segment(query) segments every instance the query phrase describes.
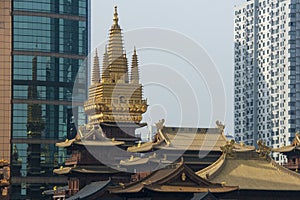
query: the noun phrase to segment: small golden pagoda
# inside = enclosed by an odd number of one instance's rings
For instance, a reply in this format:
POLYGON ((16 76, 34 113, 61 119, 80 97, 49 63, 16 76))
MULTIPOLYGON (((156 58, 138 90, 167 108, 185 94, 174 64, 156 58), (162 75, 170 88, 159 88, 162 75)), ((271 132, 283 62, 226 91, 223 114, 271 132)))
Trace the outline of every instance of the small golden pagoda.
POLYGON ((108 138, 113 138, 120 139, 134 137, 134 130, 139 127, 145 126, 145 124, 139 124, 142 119, 142 114, 146 112, 147 108, 147 101, 143 99, 142 86, 139 81, 138 56, 137 58, 136 48, 132 57, 132 63, 130 81, 129 78, 128 61, 123 47, 122 30, 118 23, 119 19, 118 18, 117 7, 115 7, 114 22, 110 30, 108 47, 107 45, 103 58, 102 73, 100 77, 99 57, 98 56, 97 49, 94 58, 94 65, 93 65, 91 85, 89 89, 89 93, 88 100, 85 102, 84 107, 85 111, 88 116, 89 124, 94 125, 100 124, 104 132, 108 138))

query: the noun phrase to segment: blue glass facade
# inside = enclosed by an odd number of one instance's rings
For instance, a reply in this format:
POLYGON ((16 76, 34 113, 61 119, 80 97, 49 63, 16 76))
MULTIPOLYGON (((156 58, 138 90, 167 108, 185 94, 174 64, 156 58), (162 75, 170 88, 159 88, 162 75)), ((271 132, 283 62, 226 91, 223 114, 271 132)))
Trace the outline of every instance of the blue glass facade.
POLYGON ((15 10, 27 11, 38 12, 52 13, 59 14, 70 14, 70 15, 86 17, 88 12, 87 8, 88 2, 89 1, 79 0, 59 0, 61 1, 55 0, 25 0, 27 1, 21 0, 13 0, 13 6, 15 10))
POLYGON ((12 176, 11 199, 42 199, 41 192, 47 189, 52 189, 54 185, 60 185, 66 183, 64 179, 53 175, 52 170, 63 164, 66 154, 65 150, 58 149, 54 144, 59 140, 63 140, 74 137, 74 115, 77 115, 76 109, 72 108, 72 90, 78 71, 88 52, 89 30, 88 23, 89 2, 85 0, 12 0, 12 7, 12 115, 11 138, 12 143, 11 150, 11 168, 12 176))

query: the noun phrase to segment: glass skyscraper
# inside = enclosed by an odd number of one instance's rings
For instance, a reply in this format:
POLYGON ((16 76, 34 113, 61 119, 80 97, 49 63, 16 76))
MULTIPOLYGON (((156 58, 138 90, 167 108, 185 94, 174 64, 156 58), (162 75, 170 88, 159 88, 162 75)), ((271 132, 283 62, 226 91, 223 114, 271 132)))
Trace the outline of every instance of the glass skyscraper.
MULTIPOLYGON (((11 176, 10 199, 42 199, 41 195, 42 191, 51 188, 56 185, 66 184, 66 179, 53 176, 53 169, 63 164, 66 153, 55 146, 56 141, 74 137, 74 128, 76 109, 72 109, 72 90, 80 66, 88 54, 89 42, 89 1, 85 0, 33 0, 29 1, 17 0, 1 0, 0 5, 0 95, 0 140, 1 150, 0 159, 10 160, 11 176)), ((83 74, 87 77, 87 69, 83 74)))

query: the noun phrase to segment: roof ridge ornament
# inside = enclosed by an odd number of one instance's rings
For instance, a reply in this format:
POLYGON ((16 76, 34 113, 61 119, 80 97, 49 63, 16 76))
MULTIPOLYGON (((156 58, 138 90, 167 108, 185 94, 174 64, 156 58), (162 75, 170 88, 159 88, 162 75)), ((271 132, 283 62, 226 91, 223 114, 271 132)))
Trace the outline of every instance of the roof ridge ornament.
POLYGON ((300 146, 300 134, 298 131, 295 135, 295 137, 292 143, 293 146, 300 146))
POLYGON ((269 157, 270 151, 271 153, 272 148, 269 147, 265 145, 265 144, 262 139, 261 139, 257 141, 258 148, 257 152, 261 158, 263 158, 268 159, 269 157))
POLYGON ((225 127, 225 125, 219 120, 217 120, 216 123, 218 129, 222 131, 224 131, 225 127))
POLYGON ((227 156, 231 157, 232 158, 233 156, 235 141, 233 140, 229 141, 227 141, 225 145, 221 147, 220 147, 222 152, 227 156))
POLYGON ((161 120, 158 121, 160 122, 155 123, 157 130, 158 131, 163 129, 165 121, 165 119, 161 119, 161 120))

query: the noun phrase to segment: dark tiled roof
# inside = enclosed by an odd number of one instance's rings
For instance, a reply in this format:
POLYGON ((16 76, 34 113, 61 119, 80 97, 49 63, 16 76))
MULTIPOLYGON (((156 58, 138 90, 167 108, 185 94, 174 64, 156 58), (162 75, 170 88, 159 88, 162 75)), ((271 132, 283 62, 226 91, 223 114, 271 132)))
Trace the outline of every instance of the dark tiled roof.
POLYGON ((102 181, 94 182, 88 185, 87 185, 83 188, 77 193, 73 196, 65 200, 77 200, 84 199, 98 192, 99 192, 107 187, 111 181, 112 180, 108 180, 106 181, 102 181))
POLYGON ((89 126, 87 125, 83 127, 79 127, 77 136, 73 139, 62 142, 56 143, 56 146, 65 148, 71 146, 73 143, 78 145, 93 146, 115 146, 122 145, 125 143, 121 141, 115 141, 110 139, 106 137, 105 136, 100 126, 89 126))
POLYGON ((140 192, 144 189, 146 189, 157 192, 172 192, 195 193, 207 192, 209 191, 214 193, 225 192, 233 191, 238 189, 238 187, 224 187, 220 184, 216 183, 212 183, 198 176, 182 162, 175 164, 171 165, 165 168, 152 173, 148 176, 141 180, 127 185, 122 185, 122 187, 115 188, 111 188, 108 190, 112 193, 120 194, 129 193, 136 193, 140 192))

